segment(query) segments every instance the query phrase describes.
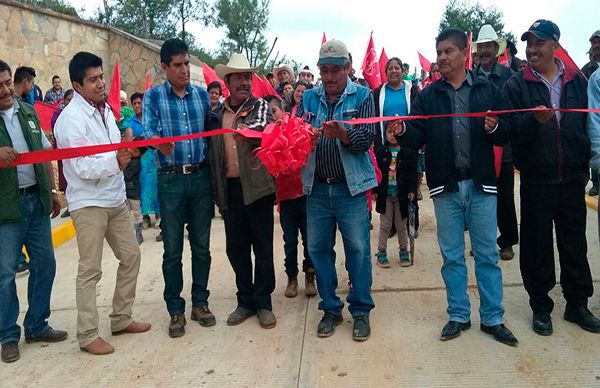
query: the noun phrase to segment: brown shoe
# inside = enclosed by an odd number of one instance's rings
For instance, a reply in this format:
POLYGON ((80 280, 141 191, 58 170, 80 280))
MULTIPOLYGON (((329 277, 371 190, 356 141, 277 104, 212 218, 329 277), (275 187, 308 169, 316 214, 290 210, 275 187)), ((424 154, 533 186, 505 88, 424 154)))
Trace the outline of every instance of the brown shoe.
POLYGON ((276 325, 276 318, 272 312, 271 310, 265 309, 260 309, 257 311, 259 322, 261 327, 265 329, 270 329, 275 327, 276 325))
POLYGON ((285 296, 289 298, 292 298, 297 296, 298 283, 297 278, 296 276, 292 277, 288 277, 288 283, 285 292, 285 296))
POLYGON ((100 337, 97 337, 96 339, 86 346, 79 348, 82 350, 94 355, 105 355, 110 354, 114 352, 114 347, 109 343, 100 337))
POLYGON ((25 343, 46 342, 59 342, 67 339, 68 335, 67 331, 60 330, 56 330, 50 327, 45 331, 37 336, 25 337, 25 343))
POLYGON ((310 268, 312 269, 308 269, 305 275, 305 295, 309 297, 312 296, 316 296, 317 292, 315 280, 315 274, 314 269, 310 268))
POLYGON ((173 338, 182 337, 185 333, 185 326, 187 322, 184 314, 179 314, 171 316, 169 327, 169 337, 173 338))
POLYGON ((117 335, 129 333, 141 333, 149 331, 151 329, 151 325, 150 323, 142 322, 132 321, 128 326, 121 330, 115 331, 112 332, 112 335, 117 335))
POLYGON ((511 245, 510 247, 509 247, 503 248, 501 248, 499 253, 500 255, 500 259, 505 261, 512 260, 514 257, 514 252, 511 245))
POLYGON ((216 320, 214 314, 209 310, 208 306, 196 306, 192 308, 191 316, 191 320, 198 321, 201 326, 206 327, 214 326, 216 324, 216 320))
POLYGON ((14 341, 9 342, 1 344, 1 360, 6 363, 10 363, 19 360, 20 356, 19 348, 18 346, 18 342, 14 341))

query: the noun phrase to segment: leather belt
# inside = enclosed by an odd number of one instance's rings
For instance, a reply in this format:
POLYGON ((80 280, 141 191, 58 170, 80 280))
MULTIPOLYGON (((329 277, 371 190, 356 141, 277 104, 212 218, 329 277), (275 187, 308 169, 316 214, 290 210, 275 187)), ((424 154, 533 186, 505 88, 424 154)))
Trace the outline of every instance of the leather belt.
POLYGON ((457 180, 460 181, 467 180, 472 178, 471 170, 469 169, 457 169, 456 172, 457 176, 457 180))
POLYGON ((189 164, 177 166, 173 166, 165 167, 159 169, 159 173, 166 174, 177 173, 181 173, 185 175, 191 174, 197 172, 207 166, 206 160, 198 164, 189 164))
POLYGON ((345 177, 329 178, 324 178, 318 177, 317 179, 320 181, 329 185, 337 184, 346 182, 346 178, 345 177))
POLYGON ((35 185, 23 188, 19 188, 18 191, 19 189, 20 194, 30 194, 39 192, 39 187, 37 184, 35 185))

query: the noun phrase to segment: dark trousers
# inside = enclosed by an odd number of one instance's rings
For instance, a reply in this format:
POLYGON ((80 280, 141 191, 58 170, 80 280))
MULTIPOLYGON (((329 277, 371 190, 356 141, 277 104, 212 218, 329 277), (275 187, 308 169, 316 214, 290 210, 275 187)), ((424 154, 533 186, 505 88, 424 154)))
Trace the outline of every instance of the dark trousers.
POLYGON ((500 249, 511 247, 518 243, 518 232, 517 219, 514 198, 514 167, 512 162, 502 162, 501 165, 500 175, 497 181, 498 194, 497 199, 497 213, 498 227, 500 235, 497 239, 497 244, 500 249))
POLYGON ((236 276, 238 306, 250 309, 272 309, 271 294, 275 288, 275 275, 273 257, 273 245, 274 221, 273 208, 274 196, 270 195, 263 197, 248 205, 244 205, 242 187, 239 180, 227 179, 227 208, 225 216, 226 250, 230 262, 236 276), (251 249, 254 253, 255 261, 253 270, 251 249))
POLYGON ((302 265, 303 272, 307 272, 307 270, 313 268, 313 265, 308 251, 307 236, 306 195, 295 199, 285 200, 280 202, 280 221, 283 233, 285 257, 284 261, 286 274, 290 277, 296 277, 298 274, 298 230, 300 232, 304 249, 304 259, 302 265))
POLYGON ((591 169, 591 177, 592 185, 598 187, 599 185, 599 178, 598 171, 595 169, 591 169))
POLYGON ((209 247, 211 223, 214 213, 210 175, 208 168, 204 168, 197 172, 186 175, 180 173, 158 174, 158 199, 161 212, 161 227, 163 238, 164 249, 162 269, 165 284, 164 297, 170 315, 182 314, 185 310, 185 299, 180 296, 183 286, 182 256, 184 241, 184 225, 188 223, 189 239, 191 249, 192 275, 192 306, 199 306, 208 305, 209 292, 207 288, 211 263, 211 259, 209 247))
POLYGON ((531 307, 534 313, 550 313, 553 309, 554 304, 548 293, 556 284, 553 242, 553 223, 556 230, 556 234, 560 266, 560 282, 567 305, 574 307, 587 306, 587 300, 593 293, 593 285, 587 257, 585 188, 582 182, 576 181, 560 184, 543 184, 528 182, 521 180, 521 229, 520 266, 525 288, 529 294, 531 307))

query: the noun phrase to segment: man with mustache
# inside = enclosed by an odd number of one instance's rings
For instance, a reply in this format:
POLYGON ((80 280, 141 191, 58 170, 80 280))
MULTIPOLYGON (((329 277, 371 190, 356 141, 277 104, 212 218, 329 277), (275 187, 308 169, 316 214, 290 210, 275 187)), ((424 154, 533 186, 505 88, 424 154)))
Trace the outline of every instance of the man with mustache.
MULTIPOLYGON (((275 186, 273 180, 255 154, 260 141, 245 139, 235 133, 211 138, 210 155, 215 200, 225 220, 226 252, 236 277, 237 293, 237 308, 227 317, 227 325, 232 326, 240 324, 250 317, 256 314, 261 328, 268 329, 275 327, 277 322, 272 310, 271 295, 275 287, 275 275, 273 259, 273 239, 274 219, 273 210, 275 186), (251 251, 254 252, 255 261, 253 270, 251 251)), ((228 87, 230 94, 217 112, 222 116, 215 128, 248 129, 261 131, 273 121, 269 106, 265 100, 252 96, 252 75, 256 70, 243 54, 233 53, 227 65, 216 64, 215 71, 228 87)))
MULTIPOLYGON (((202 138, 173 143, 167 143, 157 146, 156 160, 158 169, 158 200, 161 213, 161 228, 164 248, 162 268, 165 286, 163 295, 170 318, 168 333, 171 338, 184 336, 185 332, 185 299, 180 296, 183 286, 182 258, 184 231, 184 225, 188 225, 192 267, 191 318, 204 327, 215 326, 216 320, 208 305, 209 291, 207 287, 211 263, 209 244, 211 223, 214 211, 211 194, 210 172, 208 166, 208 142, 202 138)), ((207 91, 190 83, 190 59, 188 46, 181 39, 169 39, 164 42, 160 50, 161 65, 167 79, 164 83, 147 91, 143 99, 142 120, 145 138, 158 138, 193 134, 205 131, 205 125, 210 109, 210 103, 207 91)))
MULTIPOLYGON (((425 144, 427 151, 426 166, 428 183, 436 215, 438 241, 443 258, 441 272, 446 286, 449 321, 442 329, 441 340, 449 340, 457 337, 471 326, 470 316, 471 308, 467 289, 468 275, 465 261, 464 226, 468 227, 475 263, 475 272, 480 298, 480 327, 482 331, 493 336, 496 341, 516 347, 518 341, 503 323, 504 316, 502 275, 496 244, 496 196, 497 192, 494 162, 493 145, 502 145, 508 140, 504 122, 494 115, 482 117, 459 117, 408 121, 404 125, 398 121, 389 124, 396 128, 400 145, 417 150, 425 144)), ((448 29, 441 32, 436 39, 437 62, 442 78, 423 90, 412 104, 410 115, 456 114, 497 110, 501 105, 500 91, 492 82, 478 77, 472 72, 465 70, 465 63, 468 54, 467 37, 464 31, 456 29, 448 29)))
MULTIPOLYGON (((587 113, 541 111, 510 114, 509 118, 515 165, 520 170, 521 184, 521 226, 520 267, 525 289, 529 295, 529 303, 533 313, 532 328, 535 333, 545 336, 551 335, 553 331, 551 313, 555 304, 548 294, 556 285, 553 239, 553 229, 555 230, 560 264, 560 282, 566 303, 564 319, 577 324, 589 332, 600 333, 600 321, 587 309, 587 303, 593 292, 593 284, 587 256, 585 186, 589 177, 590 140, 586 131, 587 113)), ((506 83, 503 93, 508 109, 539 108, 588 108, 587 81, 576 69, 567 66, 554 55, 559 47, 560 29, 551 20, 536 20, 520 39, 527 42, 526 53, 528 65, 506 83)))
MULTIPOLYGON (((518 232, 516 212, 514 200, 514 166, 512 162, 511 144, 506 144, 502 150, 502 158, 500 172, 497 182, 498 193, 497 198, 497 216, 498 228, 500 235, 497 239, 497 244, 500 249, 500 259, 505 260, 513 260, 514 254, 512 246, 518 244, 518 232)), ((479 65, 472 70, 480 78, 487 79, 501 89, 512 75, 512 71, 499 63, 497 59, 508 48, 506 39, 499 38, 491 25, 485 25, 480 28, 477 40, 474 44, 479 57, 479 65)))
MULTIPOLYGON (((590 62, 583 66, 582 71, 588 79, 591 79, 592 74, 597 70, 600 64, 600 30, 596 30, 592 35, 589 40, 591 45, 590 50, 590 62)), ((592 169, 591 172, 592 187, 590 189, 588 194, 592 196, 596 196, 600 193, 599 177, 597 169, 592 169)))

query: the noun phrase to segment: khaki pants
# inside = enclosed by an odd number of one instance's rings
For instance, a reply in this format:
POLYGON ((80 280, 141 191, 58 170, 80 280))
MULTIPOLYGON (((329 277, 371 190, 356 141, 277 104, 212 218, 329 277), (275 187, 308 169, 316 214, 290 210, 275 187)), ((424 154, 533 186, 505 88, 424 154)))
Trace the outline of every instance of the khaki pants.
POLYGON ((113 310, 110 315, 112 332, 122 330, 132 322, 132 306, 135 298, 136 286, 140 266, 141 254, 131 224, 131 218, 127 207, 124 202, 122 205, 114 208, 88 207, 71 212, 76 232, 78 248, 80 257, 76 282, 76 303, 78 312, 77 325, 77 337, 80 347, 86 346, 98 337, 98 330, 99 320, 96 302, 96 286, 102 275, 101 267, 103 252, 103 245, 105 237, 119 262, 113 299, 113 310))
POLYGON ((385 214, 380 214, 380 225, 378 245, 378 252, 387 252, 387 242, 392 225, 393 221, 396 227, 399 246, 400 250, 406 250, 408 243, 407 219, 402 217, 400 212, 399 199, 395 196, 388 196, 386 200, 386 210, 385 214))

